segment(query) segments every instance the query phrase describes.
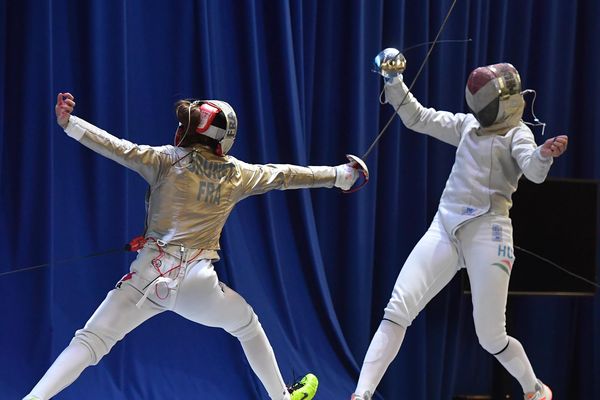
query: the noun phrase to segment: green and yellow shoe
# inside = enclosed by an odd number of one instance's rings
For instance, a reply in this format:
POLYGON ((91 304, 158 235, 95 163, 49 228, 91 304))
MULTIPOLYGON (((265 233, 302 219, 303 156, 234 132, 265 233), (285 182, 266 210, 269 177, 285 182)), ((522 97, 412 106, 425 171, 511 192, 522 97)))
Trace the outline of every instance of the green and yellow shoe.
POLYGON ((311 400, 315 396, 318 386, 318 379, 315 375, 308 373, 310 374, 305 375, 301 380, 288 387, 288 390, 290 394, 291 400, 311 400))

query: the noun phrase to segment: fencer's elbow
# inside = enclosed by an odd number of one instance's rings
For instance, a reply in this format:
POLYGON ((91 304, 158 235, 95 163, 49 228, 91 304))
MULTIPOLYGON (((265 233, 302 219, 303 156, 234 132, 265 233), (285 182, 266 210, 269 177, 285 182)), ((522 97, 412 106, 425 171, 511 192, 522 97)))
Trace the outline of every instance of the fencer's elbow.
POLYGON ((407 113, 403 115, 399 113, 401 119, 403 123, 407 128, 412 130, 419 131, 419 126, 424 124, 427 119, 427 115, 425 113, 425 108, 417 108, 410 114, 407 113))

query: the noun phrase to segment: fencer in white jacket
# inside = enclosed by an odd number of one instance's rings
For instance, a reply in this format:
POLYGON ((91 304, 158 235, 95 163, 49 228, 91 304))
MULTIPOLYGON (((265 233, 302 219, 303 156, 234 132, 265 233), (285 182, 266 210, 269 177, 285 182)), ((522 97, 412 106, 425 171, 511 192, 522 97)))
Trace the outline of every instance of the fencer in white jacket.
POLYGON ((545 180, 553 160, 566 150, 568 138, 562 135, 549 139, 541 146, 536 145, 532 131, 521 121, 524 105, 519 74, 512 65, 504 63, 477 68, 470 74, 466 89, 466 97, 471 113, 452 113, 423 107, 408 90, 400 73, 385 69, 386 62, 399 54, 396 49, 386 49, 376 58, 385 81, 386 102, 393 106, 408 129, 429 135, 457 147, 455 162, 440 200, 439 207, 430 227, 412 251, 400 271, 382 321, 367 351, 353 399, 370 399, 390 363, 398 353, 406 331, 418 314, 439 291, 446 286, 459 269, 466 268, 471 283, 474 322, 479 342, 484 349, 493 355, 520 382, 526 400, 551 400, 551 390, 537 378, 520 342, 506 334, 505 313, 510 274, 515 259, 509 210, 512 204, 511 198, 522 175, 538 184, 545 180))

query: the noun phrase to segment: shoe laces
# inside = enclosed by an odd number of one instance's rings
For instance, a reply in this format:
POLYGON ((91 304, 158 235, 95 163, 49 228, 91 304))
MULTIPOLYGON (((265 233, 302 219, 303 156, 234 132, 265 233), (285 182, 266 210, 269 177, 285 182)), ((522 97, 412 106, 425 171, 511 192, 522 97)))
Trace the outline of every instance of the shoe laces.
POLYGON ((304 386, 304 383, 300 383, 303 381, 301 379, 299 380, 296 379, 296 376, 294 371, 292 369, 293 382, 295 382, 291 385, 287 387, 289 393, 291 394, 295 391, 299 389, 304 386))

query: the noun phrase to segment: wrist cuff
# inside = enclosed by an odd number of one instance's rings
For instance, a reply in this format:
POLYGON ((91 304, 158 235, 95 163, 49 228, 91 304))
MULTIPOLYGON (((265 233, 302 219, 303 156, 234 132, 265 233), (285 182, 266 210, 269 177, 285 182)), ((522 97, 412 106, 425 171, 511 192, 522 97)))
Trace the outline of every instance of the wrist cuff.
POLYGON ((67 127, 64 129, 68 136, 73 138, 78 141, 83 137, 86 129, 80 125, 80 119, 72 115, 71 114, 67 127))
POLYGON ((553 157, 551 156, 543 156, 541 153, 541 146, 536 149, 535 153, 539 160, 545 163, 548 163, 553 161, 553 157))

